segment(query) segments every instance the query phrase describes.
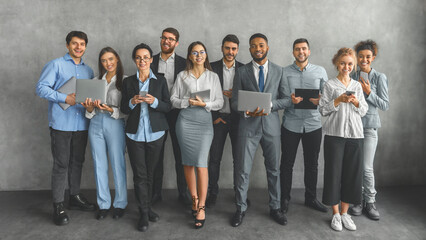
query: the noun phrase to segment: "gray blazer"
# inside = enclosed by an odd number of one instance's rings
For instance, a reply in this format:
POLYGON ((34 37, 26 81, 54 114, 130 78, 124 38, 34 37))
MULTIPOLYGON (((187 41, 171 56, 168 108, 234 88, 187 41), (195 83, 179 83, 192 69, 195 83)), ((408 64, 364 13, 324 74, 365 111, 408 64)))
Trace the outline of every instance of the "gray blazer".
MULTIPOLYGON (((278 110, 284 109, 284 81, 283 68, 269 61, 268 62, 268 72, 265 85, 264 92, 271 93, 272 95, 272 109, 270 114, 260 117, 245 117, 244 112, 240 112, 239 131, 238 130, 240 136, 245 136, 249 137, 259 135, 276 136, 280 136, 280 121, 278 113, 278 110)), ((253 62, 248 62, 250 63, 236 69, 233 85, 233 96, 231 99, 231 108, 235 111, 237 111, 238 103, 238 90, 254 91, 258 92, 260 91, 253 71, 253 62)))

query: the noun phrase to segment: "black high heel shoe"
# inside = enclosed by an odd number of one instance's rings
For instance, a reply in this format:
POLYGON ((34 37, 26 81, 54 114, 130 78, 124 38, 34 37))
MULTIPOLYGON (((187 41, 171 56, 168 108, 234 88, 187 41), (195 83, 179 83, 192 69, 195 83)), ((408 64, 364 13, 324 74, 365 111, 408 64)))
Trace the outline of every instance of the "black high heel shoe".
POLYGON ((198 198, 196 196, 192 196, 192 210, 191 208, 192 216, 195 218, 197 216, 198 212, 197 208, 198 206, 197 207, 198 203, 197 202, 198 198), (195 207, 195 211, 194 209, 195 207))
MULTIPOLYGON (((205 222, 205 218, 201 220, 196 218, 195 219, 195 229, 199 229, 203 227, 205 222)), ((199 207, 197 212, 197 216, 198 214, 202 209, 205 213, 205 206, 201 206, 203 207, 199 207)))

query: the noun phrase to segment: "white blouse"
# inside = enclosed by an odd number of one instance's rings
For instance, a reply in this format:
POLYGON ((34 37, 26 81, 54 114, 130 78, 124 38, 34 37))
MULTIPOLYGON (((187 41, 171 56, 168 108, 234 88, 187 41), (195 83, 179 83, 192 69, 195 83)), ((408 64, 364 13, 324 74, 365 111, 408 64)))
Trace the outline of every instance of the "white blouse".
POLYGON ((368 105, 364 97, 363 91, 360 83, 352 79, 347 87, 336 78, 327 81, 324 86, 323 93, 320 99, 319 106, 319 110, 322 116, 328 116, 328 117, 323 127, 325 135, 347 138, 364 138, 363 131, 363 126, 361 118, 365 115, 368 109, 368 105), (355 95, 359 102, 359 108, 355 107, 352 103, 345 103, 341 102, 336 108, 334 105, 334 100, 347 91, 354 91, 355 95))
MULTIPOLYGON (((111 114, 111 117, 115 119, 124 118, 127 116, 121 112, 119 108, 121 103, 121 91, 119 91, 116 87, 116 75, 112 77, 110 82, 107 86, 107 91, 106 104, 112 108, 113 112, 111 113, 107 111, 102 110, 95 108, 94 109, 91 113, 86 110, 85 114, 86 118, 91 119, 96 115, 96 112, 107 113, 111 114)), ((102 80, 106 80, 106 74, 108 73, 105 73, 102 78, 102 80)), ((123 79, 127 77, 123 75, 123 79)), ((100 78, 94 78, 96 79, 94 80, 98 79, 100 78)))
POLYGON ((198 79, 190 72, 185 71, 181 71, 177 76, 176 80, 171 92, 171 103, 174 108, 183 109, 189 107, 189 102, 190 94, 192 93, 210 89, 210 98, 202 100, 206 103, 205 109, 209 112, 212 110, 216 111, 221 109, 224 103, 221 85, 217 74, 211 71, 206 69, 201 75, 198 79))

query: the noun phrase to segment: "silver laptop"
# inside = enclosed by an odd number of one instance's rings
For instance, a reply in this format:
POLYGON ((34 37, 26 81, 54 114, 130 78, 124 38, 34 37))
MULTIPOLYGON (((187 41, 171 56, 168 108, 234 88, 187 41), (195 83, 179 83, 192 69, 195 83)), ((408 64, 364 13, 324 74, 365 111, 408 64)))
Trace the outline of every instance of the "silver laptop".
MULTIPOLYGON (((68 94, 75 93, 76 87, 76 79, 75 77, 71 77, 67 82, 60 87, 57 91, 68 95, 68 94)), ((66 103, 59 103, 60 107, 64 110, 71 106, 70 105, 66 103)))
POLYGON ((239 90, 238 93, 238 111, 243 111, 243 112, 247 111, 254 112, 258 106, 260 110, 264 108, 264 113, 268 113, 268 115, 271 111, 271 93, 265 93, 250 91, 239 90))
POLYGON ((87 98, 91 98, 93 102, 95 100, 100 100, 101 104, 102 104, 106 103, 107 85, 107 84, 106 80, 92 79, 77 79, 76 82, 76 101, 77 103, 84 102, 87 98))

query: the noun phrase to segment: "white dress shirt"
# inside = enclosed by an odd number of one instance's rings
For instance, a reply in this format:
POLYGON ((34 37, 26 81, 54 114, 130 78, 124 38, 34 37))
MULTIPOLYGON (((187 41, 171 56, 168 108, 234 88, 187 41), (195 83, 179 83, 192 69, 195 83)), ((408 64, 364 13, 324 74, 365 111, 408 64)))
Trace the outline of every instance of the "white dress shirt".
POLYGON ((158 72, 160 73, 164 73, 164 77, 166 78, 169 92, 171 92, 174 82, 175 60, 175 52, 173 52, 173 53, 166 61, 162 59, 161 54, 161 52, 159 58, 158 72))
MULTIPOLYGON (((117 119, 126 117, 126 115, 121 112, 119 108, 119 107, 121 103, 121 91, 119 91, 116 87, 116 75, 114 75, 111 79, 110 83, 108 83, 107 88, 107 93, 106 104, 113 109, 113 112, 111 113, 107 111, 101 110, 95 107, 93 111, 91 113, 86 110, 85 114, 86 118, 91 119, 96 115, 96 112, 107 113, 111 114, 111 118, 117 119)), ((106 80, 106 74, 108 73, 105 73, 102 78, 102 80, 106 80)), ((127 77, 123 75, 123 79, 127 77)), ((99 79, 99 76, 97 79, 93 79, 95 80, 99 79)))
POLYGON ((209 112, 212 110, 217 111, 221 109, 224 101, 221 87, 218 75, 211 71, 206 69, 201 75, 198 79, 190 72, 186 71, 183 71, 178 74, 174 85, 171 92, 171 100, 172 106, 179 109, 183 109, 189 107, 189 102, 190 94, 192 93, 210 89, 210 99, 203 99, 206 104, 205 109, 209 112))
MULTIPOLYGON (((234 63, 229 69, 226 65, 224 61, 223 64, 223 90, 229 91, 233 86, 233 81, 235 74, 235 60, 234 63)), ((220 112, 223 113, 229 113, 231 112, 229 98, 225 96, 223 96, 224 100, 224 103, 222 109, 218 111, 220 112)))
POLYGON ((322 116, 328 116, 328 117, 323 127, 325 135, 334 136, 345 138, 364 138, 363 131, 363 126, 361 118, 365 115, 368 109, 368 105, 364 97, 363 91, 360 83, 352 79, 347 87, 335 77, 334 79, 328 80, 324 86, 323 93, 320 99, 319 106, 319 110, 322 116), (345 103, 341 102, 336 108, 334 105, 334 100, 347 91, 354 91, 355 95, 359 102, 359 108, 355 107, 352 103, 345 103))
MULTIPOLYGON (((260 68, 259 67, 260 65, 253 60, 252 59, 253 69, 254 73, 257 84, 259 85, 259 72, 260 68)), ((263 66, 264 80, 264 86, 266 86, 266 82, 268 71, 268 64, 269 60, 267 60, 263 66)))

